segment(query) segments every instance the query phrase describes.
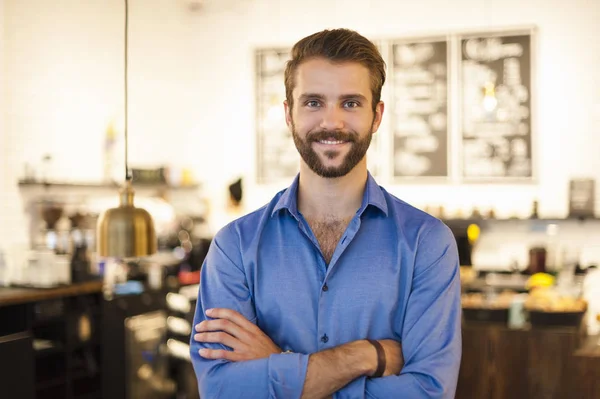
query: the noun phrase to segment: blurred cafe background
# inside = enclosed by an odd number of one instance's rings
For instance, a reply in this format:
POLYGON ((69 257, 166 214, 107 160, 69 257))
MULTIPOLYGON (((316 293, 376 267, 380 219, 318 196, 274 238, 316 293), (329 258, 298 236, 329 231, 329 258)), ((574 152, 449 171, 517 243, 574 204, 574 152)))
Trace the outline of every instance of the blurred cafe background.
POLYGON ((370 173, 391 193, 446 222, 454 232, 460 254, 463 315, 463 355, 456 398, 493 398, 600 398, 600 31, 600 0, 303 0, 0 0, 0 398, 17 398, 154 398, 177 399, 198 397, 188 344, 202 263, 215 232, 230 221, 263 205, 278 191, 289 185, 297 172, 299 159, 283 115, 283 71, 291 46, 302 37, 325 28, 350 27, 375 41, 386 61, 388 78, 383 94, 387 113, 367 155, 370 173), (152 241, 141 239, 119 246, 109 239, 117 223, 132 224, 154 225, 152 241), (122 211, 129 200, 148 213, 122 211))

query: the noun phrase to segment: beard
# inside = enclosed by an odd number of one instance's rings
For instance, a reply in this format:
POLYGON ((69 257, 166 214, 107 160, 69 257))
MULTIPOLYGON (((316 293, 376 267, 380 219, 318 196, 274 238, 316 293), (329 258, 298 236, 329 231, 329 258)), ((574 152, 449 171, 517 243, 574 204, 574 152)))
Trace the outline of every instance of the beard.
MULTIPOLYGON (((292 119, 292 134, 295 145, 301 157, 311 170, 319 176, 325 178, 336 178, 344 176, 350 172, 365 156, 371 142, 372 136, 372 127, 363 139, 357 132, 353 131, 346 132, 342 131, 337 131, 319 130, 308 133, 305 139, 301 138, 296 130, 294 123, 292 119), (312 144, 322 140, 342 141, 350 143, 351 147, 339 166, 325 166, 321 159, 319 154, 313 149, 312 144)), ((325 157, 332 159, 341 155, 339 150, 331 150, 324 153, 325 157)))

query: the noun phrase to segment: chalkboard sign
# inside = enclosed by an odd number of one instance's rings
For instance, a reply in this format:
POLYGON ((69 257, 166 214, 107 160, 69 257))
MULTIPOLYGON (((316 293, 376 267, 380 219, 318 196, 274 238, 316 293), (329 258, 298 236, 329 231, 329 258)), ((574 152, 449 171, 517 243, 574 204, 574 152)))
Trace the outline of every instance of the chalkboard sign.
POLYGON ((392 44, 391 81, 393 94, 392 99, 393 168, 394 178, 419 177, 448 177, 448 84, 449 80, 448 65, 448 44, 446 40, 430 39, 426 41, 397 41, 392 44))
POLYGON ((295 147, 291 133, 286 124, 283 103, 285 99, 284 73, 286 63, 289 58, 289 48, 275 48, 273 49, 261 49, 256 52, 256 93, 257 97, 256 118, 257 181, 262 184, 286 181, 292 178, 299 172, 299 156, 295 147))
POLYGON ((460 37, 461 55, 460 75, 462 117, 460 121, 462 133, 462 174, 465 179, 531 179, 533 175, 532 136, 532 87, 531 83, 532 71, 532 32, 460 37))

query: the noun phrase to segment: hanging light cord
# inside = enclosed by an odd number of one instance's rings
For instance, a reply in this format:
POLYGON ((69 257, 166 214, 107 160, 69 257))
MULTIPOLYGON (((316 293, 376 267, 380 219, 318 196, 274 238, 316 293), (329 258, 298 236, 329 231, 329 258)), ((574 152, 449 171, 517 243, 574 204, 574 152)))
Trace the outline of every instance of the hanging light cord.
POLYGON ((125 177, 126 181, 131 180, 131 177, 129 173, 128 158, 128 0, 124 0, 125 4, 125 18, 124 41, 124 120, 125 152, 125 177))

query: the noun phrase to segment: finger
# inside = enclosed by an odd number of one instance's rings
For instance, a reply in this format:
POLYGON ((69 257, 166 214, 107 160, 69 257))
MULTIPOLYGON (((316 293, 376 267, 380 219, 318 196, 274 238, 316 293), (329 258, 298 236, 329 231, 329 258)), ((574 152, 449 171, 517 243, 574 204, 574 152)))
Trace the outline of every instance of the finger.
POLYGON ((238 355, 235 352, 221 349, 208 349, 204 348, 199 350, 199 355, 204 358, 209 359, 223 359, 232 361, 236 361, 240 360, 238 355))
POLYGON ((234 349, 235 350, 239 348, 241 344, 239 340, 232 336, 224 332, 208 332, 206 333, 199 333, 194 335, 194 340, 198 342, 211 343, 219 343, 225 345, 234 349))
POLYGON ((255 324, 251 322, 238 312, 234 310, 225 308, 212 308, 214 309, 209 309, 205 312, 210 318, 226 319, 249 331, 256 333, 258 328, 255 324))
POLYGON ((196 331, 199 332, 210 332, 223 331, 233 336, 238 338, 244 334, 245 330, 231 321, 224 319, 215 319, 213 320, 206 320, 198 324, 196 331))

